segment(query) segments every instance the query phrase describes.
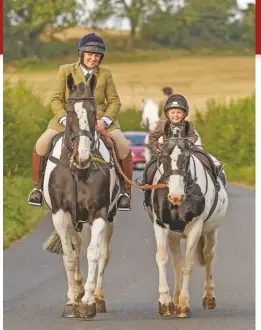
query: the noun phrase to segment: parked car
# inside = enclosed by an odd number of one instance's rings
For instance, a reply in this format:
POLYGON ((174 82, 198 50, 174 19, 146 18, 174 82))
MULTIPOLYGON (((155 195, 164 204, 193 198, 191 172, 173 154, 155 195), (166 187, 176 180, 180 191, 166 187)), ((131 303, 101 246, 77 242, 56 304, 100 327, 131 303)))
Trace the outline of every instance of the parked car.
POLYGON ((146 132, 136 131, 125 131, 124 134, 129 143, 132 154, 133 166, 134 169, 142 169, 145 167, 146 161, 144 155, 144 141, 147 134, 146 132))

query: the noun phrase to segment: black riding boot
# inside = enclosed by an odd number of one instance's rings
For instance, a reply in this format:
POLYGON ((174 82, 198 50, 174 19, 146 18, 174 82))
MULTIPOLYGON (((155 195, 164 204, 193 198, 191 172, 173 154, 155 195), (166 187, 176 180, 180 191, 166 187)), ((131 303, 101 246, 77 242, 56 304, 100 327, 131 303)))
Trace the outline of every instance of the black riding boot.
MULTIPOLYGON (((131 208, 131 185, 126 182, 124 182, 124 193, 120 195, 118 200, 117 202, 117 206, 118 210, 123 211, 129 211, 131 208)), ((129 180, 132 180, 133 167, 132 158, 131 150, 128 155, 125 159, 121 160, 122 169, 124 173, 129 180)))

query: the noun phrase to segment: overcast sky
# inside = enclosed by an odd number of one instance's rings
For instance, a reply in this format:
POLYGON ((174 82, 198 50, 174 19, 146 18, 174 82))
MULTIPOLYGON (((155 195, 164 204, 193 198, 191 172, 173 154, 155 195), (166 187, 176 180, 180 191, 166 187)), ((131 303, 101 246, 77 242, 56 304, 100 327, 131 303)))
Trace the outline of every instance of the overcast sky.
MULTIPOLYGON (((120 20, 118 19, 111 19, 107 22, 106 27, 109 28, 128 29, 129 29, 129 23, 127 19, 120 20)), ((253 0, 237 0, 237 2, 240 8, 245 8, 248 3, 254 3, 257 1, 253 0)), ((95 5, 95 0, 91 0, 88 2, 88 6, 89 8, 93 8, 95 5)), ((127 3, 130 1, 126 0, 127 3)), ((219 1, 223 1, 221 0, 216 0, 219 1)), ((205 0, 201 0, 203 1, 205 0)))

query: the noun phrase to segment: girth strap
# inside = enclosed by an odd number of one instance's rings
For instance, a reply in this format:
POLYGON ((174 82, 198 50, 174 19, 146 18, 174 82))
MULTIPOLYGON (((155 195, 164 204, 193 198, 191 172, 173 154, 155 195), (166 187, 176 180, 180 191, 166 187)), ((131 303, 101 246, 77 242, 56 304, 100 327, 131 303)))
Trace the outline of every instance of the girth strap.
POLYGON ((208 220, 213 213, 217 204, 218 198, 218 192, 219 192, 216 188, 215 191, 215 196, 213 204, 206 219, 203 221, 206 222, 208 220))

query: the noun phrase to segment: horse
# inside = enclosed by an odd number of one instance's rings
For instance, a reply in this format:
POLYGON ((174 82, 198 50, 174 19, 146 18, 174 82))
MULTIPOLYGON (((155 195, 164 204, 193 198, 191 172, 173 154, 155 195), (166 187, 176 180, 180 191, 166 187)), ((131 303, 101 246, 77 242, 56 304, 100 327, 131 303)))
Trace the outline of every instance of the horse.
MULTIPOLYGON (((156 127, 157 124, 160 119, 159 114, 159 107, 157 103, 151 99, 147 99, 145 100, 144 100, 142 105, 141 107, 142 119, 140 123, 141 128, 145 129, 149 132, 153 131, 156 127)), ((149 133, 148 133, 145 138, 144 143, 145 146, 144 155, 146 163, 148 163, 151 157, 151 151, 148 145, 149 145, 149 133)))
POLYGON ((153 184, 165 183, 165 188, 152 190, 147 211, 153 223, 157 248, 156 259, 159 271, 159 297, 158 306, 160 315, 164 317, 174 314, 178 317, 190 317, 189 290, 189 281, 194 261, 206 267, 206 278, 204 286, 203 300, 202 304, 205 309, 215 309, 216 302, 214 291, 214 284, 212 272, 212 265, 214 260, 217 237, 217 228, 224 221, 228 205, 228 197, 226 189, 226 177, 223 167, 218 178, 218 188, 213 181, 211 174, 195 154, 191 148, 183 130, 175 127, 175 139, 168 134, 165 139, 162 152, 159 156, 158 168, 153 178, 153 184), (169 246, 172 256, 174 276, 175 277, 173 299, 171 298, 166 276, 166 270, 168 259, 167 245, 169 246), (181 257, 181 239, 186 239, 186 246, 184 258, 181 257))
MULTIPOLYGON (((142 119, 140 123, 141 128, 145 129, 149 132, 153 131, 156 127, 156 126, 160 119, 159 114, 159 107, 157 103, 151 99, 147 99, 145 100, 144 100, 140 110, 142 114, 142 119)), ((152 152, 148 145, 149 145, 149 133, 148 133, 145 138, 144 142, 145 148, 144 155, 146 162, 147 164, 151 158, 152 154, 152 152)), ((202 142, 200 137, 197 131, 195 129, 197 136, 198 134, 198 139, 195 145, 196 145, 200 148, 202 148, 202 142)), ((163 143, 163 139, 161 138, 160 137, 159 142, 161 144, 163 143)))
POLYGON ((62 245, 63 259, 68 281, 68 300, 62 313, 62 317, 81 317, 87 319, 93 318, 97 312, 106 312, 106 307, 103 290, 104 274, 109 258, 109 245, 113 232, 113 224, 117 209, 116 202, 120 192, 120 179, 111 160, 111 155, 105 143, 101 138, 96 129, 96 109, 94 95, 94 90, 96 83, 96 76, 91 77, 90 85, 86 85, 82 82, 75 84, 73 77, 70 73, 67 78, 67 84, 69 92, 68 104, 66 110, 66 126, 64 136, 59 136, 48 159, 44 176, 44 196, 47 204, 51 210, 53 223, 62 245), (85 244, 87 249, 88 271, 87 280, 83 289, 83 277, 80 265, 80 255, 81 247, 85 244), (97 267, 98 274, 96 279, 97 267))

